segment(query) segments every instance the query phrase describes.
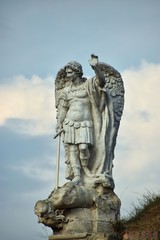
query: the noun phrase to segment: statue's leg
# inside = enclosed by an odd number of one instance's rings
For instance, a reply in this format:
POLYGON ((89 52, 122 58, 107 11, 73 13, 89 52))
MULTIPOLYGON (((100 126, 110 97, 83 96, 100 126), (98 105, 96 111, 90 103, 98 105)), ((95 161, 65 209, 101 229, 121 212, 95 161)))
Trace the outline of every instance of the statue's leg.
POLYGON ((87 175, 85 176, 91 176, 91 174, 88 168, 88 161, 90 157, 90 153, 88 148, 88 144, 79 144, 79 148, 80 156, 81 165, 85 174, 87 175))
POLYGON ((75 145, 69 144, 69 157, 71 166, 74 174, 74 179, 73 177, 72 182, 77 183, 75 184, 79 184, 81 181, 81 177, 80 173, 81 167, 79 159, 79 154, 78 145, 75 145))

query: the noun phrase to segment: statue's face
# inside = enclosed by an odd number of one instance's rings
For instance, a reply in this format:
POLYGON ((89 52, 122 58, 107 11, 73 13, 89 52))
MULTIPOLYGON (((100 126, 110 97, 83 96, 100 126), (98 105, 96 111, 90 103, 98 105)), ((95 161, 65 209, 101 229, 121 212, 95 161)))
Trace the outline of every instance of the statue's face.
POLYGON ((67 77, 69 77, 73 83, 77 78, 77 75, 75 71, 74 71, 70 68, 66 68, 66 73, 67 77))

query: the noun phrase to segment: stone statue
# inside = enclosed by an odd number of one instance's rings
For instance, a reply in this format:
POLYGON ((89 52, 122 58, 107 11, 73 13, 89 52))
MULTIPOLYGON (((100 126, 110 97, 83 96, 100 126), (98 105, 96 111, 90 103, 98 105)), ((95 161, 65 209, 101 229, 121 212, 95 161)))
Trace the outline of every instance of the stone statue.
POLYGON ((98 61, 98 57, 92 54, 89 61, 91 66, 95 72, 95 76, 90 79, 83 78, 82 66, 78 63, 74 61, 69 63, 58 72, 55 82, 56 89, 55 94, 56 98, 57 116, 57 132, 61 132, 63 128, 63 139, 66 155, 67 171, 66 178, 71 180, 77 184, 86 184, 90 182, 101 181, 106 185, 112 178, 112 172, 115 143, 124 104, 124 89, 121 75, 113 68, 105 63, 101 63, 98 61))
POLYGON ((37 201, 35 208, 35 213, 38 217, 39 221, 45 225, 52 228, 54 234, 48 239, 74 239, 99 240, 120 239, 114 229, 114 224, 118 222, 120 214, 120 200, 114 192, 114 183, 112 173, 115 144, 124 104, 124 88, 122 79, 120 73, 108 64, 99 62, 98 57, 92 54, 89 62, 94 71, 95 76, 89 79, 83 78, 83 73, 82 66, 75 61, 70 62, 58 71, 55 81, 55 94, 57 113, 56 137, 62 135, 62 139, 64 146, 66 167, 66 179, 71 180, 61 187, 56 187, 51 193, 47 199, 37 201))

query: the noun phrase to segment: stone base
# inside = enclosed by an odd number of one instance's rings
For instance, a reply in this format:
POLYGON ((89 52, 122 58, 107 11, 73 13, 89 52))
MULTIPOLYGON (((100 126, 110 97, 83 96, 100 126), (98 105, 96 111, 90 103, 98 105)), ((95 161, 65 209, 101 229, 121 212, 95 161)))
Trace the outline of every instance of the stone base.
POLYGON ((48 240, 57 239, 75 239, 98 240, 108 240, 110 236, 114 234, 114 224, 119 220, 120 206, 120 200, 111 188, 107 188, 100 184, 93 188, 88 188, 84 186, 78 186, 71 182, 69 182, 63 186, 53 191, 47 199, 38 201, 35 206, 35 212, 38 217, 40 222, 49 227, 53 230, 54 235, 50 236, 48 240))
POLYGON ((47 239, 52 240, 56 240, 60 239, 64 240, 69 239, 86 239, 87 235, 87 233, 75 233, 77 234, 72 234, 58 235, 53 235, 49 236, 49 238, 47 239))
POLYGON ((53 235, 49 236, 48 240, 59 240, 57 239, 66 240, 82 240, 80 239, 85 240, 108 240, 108 236, 107 238, 106 234, 96 234, 80 233, 75 233, 77 234, 73 234, 57 235, 53 235))

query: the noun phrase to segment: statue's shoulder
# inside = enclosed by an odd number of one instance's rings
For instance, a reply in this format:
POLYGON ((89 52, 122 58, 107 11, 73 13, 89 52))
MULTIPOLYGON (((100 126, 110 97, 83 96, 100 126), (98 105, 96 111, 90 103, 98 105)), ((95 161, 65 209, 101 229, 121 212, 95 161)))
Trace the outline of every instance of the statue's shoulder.
POLYGON ((67 86, 63 89, 63 95, 67 95, 71 90, 71 84, 67 86))

